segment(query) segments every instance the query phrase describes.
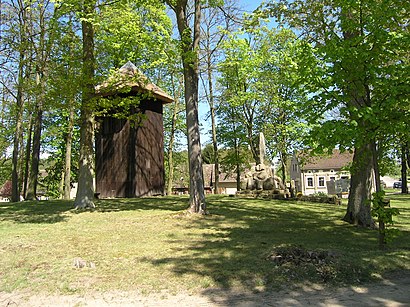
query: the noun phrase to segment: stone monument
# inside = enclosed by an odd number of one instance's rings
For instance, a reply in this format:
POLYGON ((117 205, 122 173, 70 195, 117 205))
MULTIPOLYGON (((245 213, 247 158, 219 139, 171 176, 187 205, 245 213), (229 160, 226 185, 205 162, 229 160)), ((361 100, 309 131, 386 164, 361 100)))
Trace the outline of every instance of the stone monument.
POLYGON ((258 145, 259 164, 255 165, 252 169, 245 174, 245 179, 241 183, 241 190, 236 194, 244 196, 243 195, 259 196, 263 191, 262 195, 266 197, 277 198, 286 198, 290 196, 289 192, 279 176, 274 175, 274 170, 271 165, 267 163, 266 158, 266 148, 264 134, 261 132, 259 135, 259 147, 258 145), (278 195, 278 197, 274 197, 273 195, 278 195))

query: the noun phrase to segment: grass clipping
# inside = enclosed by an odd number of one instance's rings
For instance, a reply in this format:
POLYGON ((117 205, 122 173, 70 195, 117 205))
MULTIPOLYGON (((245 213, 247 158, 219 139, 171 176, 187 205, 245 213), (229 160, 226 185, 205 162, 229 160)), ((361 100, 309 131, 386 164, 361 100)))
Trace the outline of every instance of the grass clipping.
POLYGON ((331 284, 349 280, 349 282, 358 283, 364 279, 368 279, 369 275, 360 268, 356 268, 351 264, 343 263, 341 255, 333 251, 321 250, 309 250, 301 246, 287 245, 275 247, 268 256, 267 260, 271 261, 275 265, 277 272, 285 278, 287 282, 296 282, 306 280, 313 282, 327 283, 331 284))

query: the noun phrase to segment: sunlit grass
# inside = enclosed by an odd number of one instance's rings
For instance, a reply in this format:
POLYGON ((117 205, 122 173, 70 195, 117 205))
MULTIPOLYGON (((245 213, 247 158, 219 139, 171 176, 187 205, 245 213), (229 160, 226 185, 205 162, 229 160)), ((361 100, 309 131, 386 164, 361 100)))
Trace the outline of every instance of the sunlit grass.
POLYGON ((64 293, 82 293, 86 291, 127 290, 138 290, 144 292, 167 290, 172 292, 189 291, 212 287, 239 287, 253 290, 305 282, 342 283, 353 283, 363 281, 390 270, 410 269, 410 196, 392 195, 392 205, 402 210, 395 226, 401 230, 401 236, 388 245, 387 251, 378 251, 377 231, 354 227, 341 221, 346 209, 342 206, 284 201, 269 201, 216 196, 207 196, 209 215, 201 217, 184 213, 188 203, 187 197, 171 197, 122 200, 102 200, 97 202, 97 209, 91 212, 72 210, 72 202, 52 201, 0 205, 0 291, 21 290, 64 293), (314 266, 278 266, 267 258, 277 246, 301 246, 306 249, 330 251, 337 256, 325 269, 329 271, 324 279, 314 266), (77 258, 87 263, 83 269, 74 266, 77 258))

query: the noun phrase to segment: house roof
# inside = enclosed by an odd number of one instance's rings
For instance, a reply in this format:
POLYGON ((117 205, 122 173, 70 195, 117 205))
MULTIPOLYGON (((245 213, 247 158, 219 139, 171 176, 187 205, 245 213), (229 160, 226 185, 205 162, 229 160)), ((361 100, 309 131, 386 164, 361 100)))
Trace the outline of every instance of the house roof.
MULTIPOLYGON (((203 164, 203 168, 204 184, 206 186, 210 186, 211 180, 213 184, 215 181, 215 164, 203 164)), ((236 175, 237 174, 233 173, 220 172, 219 177, 219 182, 236 182, 236 175)))
POLYGON ((175 100, 163 90, 159 87, 153 83, 151 83, 148 79, 133 63, 129 61, 111 76, 104 82, 96 87, 96 93, 104 97, 111 96, 119 93, 123 90, 126 90, 131 94, 139 93, 143 92, 148 93, 152 95, 163 103, 170 103, 175 100))
POLYGON ((353 154, 347 151, 344 152, 334 149, 332 155, 324 156, 309 157, 305 157, 306 160, 301 167, 302 170, 313 170, 334 169, 340 169, 347 166, 348 164, 352 162, 353 154))

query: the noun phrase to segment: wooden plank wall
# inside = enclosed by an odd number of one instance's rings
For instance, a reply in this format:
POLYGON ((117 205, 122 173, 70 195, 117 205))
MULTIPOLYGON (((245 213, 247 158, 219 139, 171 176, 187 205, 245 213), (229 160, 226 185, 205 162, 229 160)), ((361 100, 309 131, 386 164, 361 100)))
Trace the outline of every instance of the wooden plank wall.
POLYGON ((152 101, 143 101, 140 105, 140 109, 145 117, 140 125, 133 126, 126 120, 122 120, 111 117, 100 118, 100 126, 96 133, 96 192, 99 193, 101 198, 119 197, 136 197, 158 195, 163 195, 165 182, 164 166, 163 127, 162 106, 162 102, 152 101))

